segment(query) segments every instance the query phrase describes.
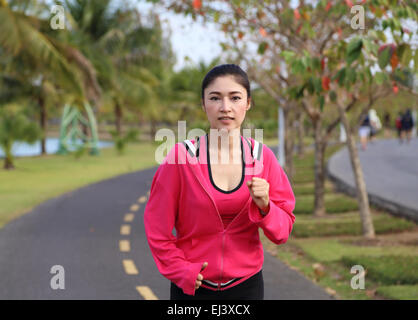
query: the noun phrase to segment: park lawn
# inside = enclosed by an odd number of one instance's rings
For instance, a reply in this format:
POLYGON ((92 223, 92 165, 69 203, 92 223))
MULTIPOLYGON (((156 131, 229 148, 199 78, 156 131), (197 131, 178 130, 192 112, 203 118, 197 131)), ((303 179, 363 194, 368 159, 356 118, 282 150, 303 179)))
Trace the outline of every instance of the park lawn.
MULTIPOLYGON (((344 235, 361 235, 361 220, 358 212, 349 212, 345 213, 331 214, 325 217, 317 218, 310 215, 298 215, 298 223, 293 226, 292 235, 299 238, 316 237, 324 237, 344 235)), ((412 222, 386 213, 371 209, 373 222, 374 222, 375 232, 377 235, 410 230, 414 229, 416 225, 412 222)))
POLYGON ((377 289, 377 293, 386 297, 389 299, 396 300, 417 300, 418 294, 418 285, 396 285, 392 286, 381 286, 377 289))
MULTIPOLYGON (((294 157, 295 172, 292 184, 296 200, 296 206, 294 211, 296 219, 291 235, 285 244, 278 246, 274 244, 260 231, 260 236, 265 250, 285 263, 291 268, 303 274, 338 299, 362 300, 369 299, 418 299, 417 289, 418 285, 416 273, 418 266, 418 248, 415 244, 418 238, 418 228, 416 224, 403 218, 396 217, 375 208, 371 206, 371 212, 377 238, 375 242, 365 243, 361 233, 361 224, 356 199, 335 191, 331 182, 327 181, 325 185, 325 204, 328 215, 320 218, 313 217, 313 152, 308 152, 302 157, 294 157), (366 271, 365 290, 351 288, 351 267, 357 264, 364 266, 366 271), (405 243, 399 240, 407 234, 412 235, 412 241, 405 243), (392 237, 392 242, 384 241, 387 237, 392 237)), ((326 153, 327 160, 339 147, 334 145, 326 153)))
POLYGON ((97 156, 86 155, 78 159, 71 155, 62 156, 58 155, 48 155, 40 157, 25 157, 17 158, 15 162, 16 169, 8 171, 0 169, 0 228, 13 219, 26 213, 39 204, 47 200, 61 195, 72 190, 106 179, 119 175, 159 165, 155 161, 154 152, 157 144, 149 142, 142 142, 128 145, 123 155, 119 156, 113 148, 101 149, 101 154, 97 156))

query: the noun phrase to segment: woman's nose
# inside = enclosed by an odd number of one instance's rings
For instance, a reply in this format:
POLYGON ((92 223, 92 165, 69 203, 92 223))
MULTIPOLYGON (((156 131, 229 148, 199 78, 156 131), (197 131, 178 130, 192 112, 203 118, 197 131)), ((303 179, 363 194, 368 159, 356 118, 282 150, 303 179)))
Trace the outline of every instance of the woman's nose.
POLYGON ((224 97, 226 98, 222 99, 221 106, 221 110, 230 110, 231 108, 231 102, 230 102, 228 97, 224 97))

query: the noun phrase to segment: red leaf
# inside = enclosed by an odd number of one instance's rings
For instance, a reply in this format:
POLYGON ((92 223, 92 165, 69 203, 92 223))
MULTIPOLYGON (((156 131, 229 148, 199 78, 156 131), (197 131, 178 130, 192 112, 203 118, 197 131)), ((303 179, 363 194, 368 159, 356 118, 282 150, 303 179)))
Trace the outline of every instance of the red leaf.
POLYGON ((392 69, 392 70, 396 69, 397 64, 398 66, 399 61, 398 57, 395 51, 392 55, 392 56, 390 60, 391 65, 392 69))
POLYGON ((199 10, 200 9, 202 5, 201 0, 193 0, 193 6, 195 10, 199 10))
POLYGON ((261 36, 266 37, 267 35, 267 34, 266 30, 262 27, 259 28, 259 34, 260 32, 261 36))
POLYGON ((328 12, 332 6, 332 3, 329 1, 326 6, 325 10, 328 12))
POLYGON ((298 20, 302 17, 301 16, 298 9, 294 9, 294 16, 296 20, 298 20))
POLYGON ((323 76, 322 79, 322 88, 326 91, 330 89, 330 78, 326 76, 323 76))
POLYGON ((396 95, 398 93, 399 89, 397 85, 396 86, 396 82, 393 86, 393 91, 396 95))
POLYGON ((347 6, 351 8, 353 6, 353 2, 352 4, 351 0, 345 0, 345 1, 347 5, 347 6))

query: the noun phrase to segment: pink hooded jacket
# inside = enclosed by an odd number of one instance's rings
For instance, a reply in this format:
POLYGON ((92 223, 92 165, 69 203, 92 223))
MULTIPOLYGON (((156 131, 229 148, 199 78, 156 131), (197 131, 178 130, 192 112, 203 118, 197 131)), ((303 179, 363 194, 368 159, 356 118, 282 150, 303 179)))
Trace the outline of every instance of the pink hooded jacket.
POLYGON ((227 287, 236 286, 261 270, 264 259, 264 254, 258 231, 260 226, 268 239, 277 244, 285 243, 290 235, 295 219, 293 212, 295 205, 295 198, 290 183, 271 149, 251 138, 242 138, 244 150, 245 174, 265 179, 269 184, 270 209, 267 215, 262 216, 248 191, 248 202, 233 220, 225 229, 208 184, 201 171, 199 154, 206 154, 206 143, 198 143, 205 140, 207 136, 202 136, 195 140, 186 140, 182 143, 177 143, 170 151, 155 173, 144 215, 145 231, 152 254, 160 273, 181 288, 185 294, 195 295, 195 282, 204 262, 208 262, 207 268, 201 272, 205 279, 218 283, 225 283, 233 279, 242 278, 227 287), (176 231, 176 236, 173 235, 173 227, 176 231))

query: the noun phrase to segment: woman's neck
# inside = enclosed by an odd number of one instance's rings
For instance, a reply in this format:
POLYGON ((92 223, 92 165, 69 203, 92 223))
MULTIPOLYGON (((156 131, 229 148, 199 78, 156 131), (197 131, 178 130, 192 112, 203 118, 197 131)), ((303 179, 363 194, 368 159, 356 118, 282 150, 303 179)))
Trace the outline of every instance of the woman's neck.
POLYGON ((208 143, 211 154, 218 154, 218 163, 222 163, 226 161, 228 164, 231 163, 231 159, 236 163, 240 163, 241 151, 241 141, 240 128, 236 128, 228 131, 226 130, 219 130, 215 129, 211 130, 208 136, 208 143), (228 155, 230 159, 222 161, 222 158, 227 159, 228 155))

